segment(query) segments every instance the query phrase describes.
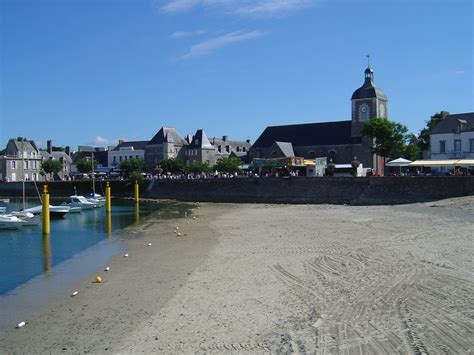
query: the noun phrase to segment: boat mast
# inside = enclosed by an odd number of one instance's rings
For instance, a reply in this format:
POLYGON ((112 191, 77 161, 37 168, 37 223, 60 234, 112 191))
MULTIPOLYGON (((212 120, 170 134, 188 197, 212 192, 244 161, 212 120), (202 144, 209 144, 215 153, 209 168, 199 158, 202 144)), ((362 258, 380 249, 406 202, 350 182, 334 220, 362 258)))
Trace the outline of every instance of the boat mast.
POLYGON ((93 196, 95 199, 95 177, 94 160, 94 152, 92 152, 92 175, 93 191, 93 196))
POLYGON ((24 142, 25 138, 22 138, 22 149, 21 153, 22 159, 22 189, 23 205, 23 209, 24 211, 26 207, 25 198, 25 184, 24 165, 24 142))

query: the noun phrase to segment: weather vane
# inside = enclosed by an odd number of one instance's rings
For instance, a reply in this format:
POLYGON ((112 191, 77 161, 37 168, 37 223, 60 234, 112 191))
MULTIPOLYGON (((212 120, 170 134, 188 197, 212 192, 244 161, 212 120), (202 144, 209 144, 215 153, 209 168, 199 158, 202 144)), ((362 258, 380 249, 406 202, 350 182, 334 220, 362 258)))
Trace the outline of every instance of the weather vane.
POLYGON ((370 67, 370 54, 368 54, 366 55, 368 63, 368 67, 370 67))

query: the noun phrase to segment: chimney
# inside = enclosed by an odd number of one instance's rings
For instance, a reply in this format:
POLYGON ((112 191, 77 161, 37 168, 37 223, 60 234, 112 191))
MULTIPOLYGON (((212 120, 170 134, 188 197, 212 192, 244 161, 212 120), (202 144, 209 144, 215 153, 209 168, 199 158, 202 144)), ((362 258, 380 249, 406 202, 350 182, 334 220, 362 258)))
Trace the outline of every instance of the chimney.
POLYGON ((119 139, 118 142, 119 145, 125 142, 124 141, 123 139, 119 139))
POLYGON ((228 138, 228 136, 224 135, 222 138, 223 141, 226 142, 227 142, 228 138))
POLYGON ((251 141, 250 140, 250 139, 246 139, 246 143, 249 143, 249 145, 251 141))
POLYGON ((52 140, 50 139, 48 140, 47 141, 47 152, 51 154, 52 152, 52 140))
POLYGON ((70 152, 71 154, 70 148, 71 147, 67 146, 65 148, 65 155, 66 153, 69 157, 71 155, 70 152))
POLYGON ((445 111, 442 111, 440 112, 443 120, 444 119, 449 115, 449 112, 445 111))

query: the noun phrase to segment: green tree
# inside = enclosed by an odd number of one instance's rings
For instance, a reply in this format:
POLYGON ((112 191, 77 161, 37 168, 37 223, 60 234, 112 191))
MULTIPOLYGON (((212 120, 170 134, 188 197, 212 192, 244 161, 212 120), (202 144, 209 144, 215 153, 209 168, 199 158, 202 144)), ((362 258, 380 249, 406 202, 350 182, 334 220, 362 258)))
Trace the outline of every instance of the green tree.
POLYGON ((228 173, 235 172, 241 170, 241 168, 240 167, 242 163, 240 159, 233 157, 222 157, 217 160, 217 161, 216 165, 214 167, 217 171, 222 172, 230 172, 228 173))
POLYGON ((83 174, 94 172, 97 166, 97 162, 95 160, 93 161, 88 159, 82 158, 84 159, 80 159, 76 162, 77 170, 81 173, 85 173, 83 174))
POLYGON ((181 160, 170 158, 171 159, 166 159, 160 162, 159 165, 160 168, 163 169, 163 172, 168 173, 180 173, 185 171, 185 167, 183 162, 181 160))
POLYGON ((362 131, 363 135, 374 140, 374 144, 372 148, 373 152, 385 158, 397 158, 403 155, 407 141, 409 136, 407 127, 400 123, 396 122, 392 122, 385 118, 373 118, 366 122, 362 131))
POLYGON ((144 178, 141 172, 137 171, 132 171, 129 176, 129 179, 134 182, 137 181, 139 182, 137 183, 142 183, 144 180, 144 178))
POLYGON ((136 172, 141 173, 144 169, 145 164, 143 159, 141 158, 133 158, 122 161, 120 164, 120 169, 126 170, 125 171, 128 176, 129 176, 134 172, 136 172))
POLYGON ((46 160, 42 162, 41 167, 44 172, 50 174, 51 177, 55 174, 62 170, 63 166, 61 162, 57 160, 46 160))
POLYGON ((186 170, 191 173, 197 173, 195 174, 204 173, 209 173, 213 170, 212 169, 208 164, 200 162, 193 162, 188 166, 186 170))
POLYGON ((422 153, 419 147, 416 143, 410 143, 404 147, 404 150, 402 156, 406 159, 413 161, 418 159, 421 157, 422 153))
MULTIPOLYGON (((441 112, 437 112, 432 116, 430 118, 426 123, 426 127, 421 130, 418 139, 418 146, 420 149, 422 151, 430 149, 430 132, 439 122, 443 120, 443 115, 441 112)), ((449 114, 449 112, 446 113, 449 114)))

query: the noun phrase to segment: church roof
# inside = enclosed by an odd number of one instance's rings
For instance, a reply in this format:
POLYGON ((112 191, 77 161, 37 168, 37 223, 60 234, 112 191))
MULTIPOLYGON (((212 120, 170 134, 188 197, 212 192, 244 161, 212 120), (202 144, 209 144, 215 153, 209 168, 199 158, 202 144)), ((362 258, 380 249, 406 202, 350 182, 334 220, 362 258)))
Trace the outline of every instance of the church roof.
POLYGON ((275 143, 276 145, 280 150, 284 156, 285 157, 295 157, 295 152, 294 154, 293 146, 291 142, 282 142, 276 141, 275 143))
POLYGON ((376 98, 387 101, 387 98, 383 91, 374 84, 373 77, 373 69, 369 67, 365 71, 365 79, 364 84, 353 93, 351 100, 358 99, 376 98))
POLYGON ((342 121, 315 123, 300 124, 277 126, 271 126, 267 127, 251 148, 262 148, 269 147, 275 142, 285 142, 292 143, 292 147, 304 146, 327 145, 339 145, 356 143, 360 143, 360 137, 358 142, 351 137, 352 120, 342 121))
POLYGON ((474 131, 474 112, 468 112, 470 113, 452 114, 448 115, 435 126, 430 132, 430 134, 452 133, 457 131, 461 132, 474 131))

